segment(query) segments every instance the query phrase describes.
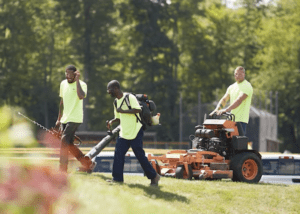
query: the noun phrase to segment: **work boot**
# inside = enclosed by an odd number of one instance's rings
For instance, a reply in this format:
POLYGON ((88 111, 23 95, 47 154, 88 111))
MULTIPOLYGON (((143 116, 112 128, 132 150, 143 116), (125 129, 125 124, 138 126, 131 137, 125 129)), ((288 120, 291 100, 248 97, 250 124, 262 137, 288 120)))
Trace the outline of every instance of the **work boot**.
POLYGON ((96 162, 93 162, 88 156, 84 156, 84 155, 80 149, 76 146, 72 144, 70 145, 69 146, 69 150, 74 157, 82 164, 82 167, 77 168, 77 171, 82 172, 92 173, 92 172, 96 165, 96 162))
POLYGON ((158 186, 158 183, 160 179, 160 175, 158 174, 156 174, 156 177, 152 179, 151 180, 150 186, 158 186))

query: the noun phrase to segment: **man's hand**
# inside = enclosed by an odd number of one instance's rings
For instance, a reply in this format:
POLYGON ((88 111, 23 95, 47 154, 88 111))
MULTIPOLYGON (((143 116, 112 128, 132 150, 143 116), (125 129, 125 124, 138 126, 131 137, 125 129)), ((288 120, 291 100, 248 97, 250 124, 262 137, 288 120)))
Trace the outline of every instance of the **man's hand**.
POLYGON ((120 119, 114 118, 116 119, 109 120, 111 121, 106 121, 106 125, 108 130, 111 130, 112 126, 112 124, 116 122, 120 122, 120 119))
POLYGON ((60 120, 57 120, 54 128, 55 130, 59 130, 61 124, 60 120))
POLYGON ((218 110, 216 109, 210 113, 209 116, 213 116, 217 111, 218 113, 218 110))
POLYGON ((217 115, 219 116, 227 112, 227 109, 224 109, 217 111, 217 115))
POLYGON ((209 116, 213 116, 215 114, 219 116, 229 111, 226 109, 220 109, 222 110, 215 109, 214 111, 209 114, 209 116))
POLYGON ((78 81, 80 77, 80 72, 78 70, 74 72, 75 76, 75 80, 78 81))
POLYGON ((224 96, 221 99, 213 112, 210 113, 209 116, 215 115, 213 114, 219 115, 223 114, 223 110, 220 110, 224 107, 225 107, 226 104, 230 98, 230 95, 227 91, 224 96))
POLYGON ((108 130, 111 130, 112 121, 107 121, 106 124, 108 130))

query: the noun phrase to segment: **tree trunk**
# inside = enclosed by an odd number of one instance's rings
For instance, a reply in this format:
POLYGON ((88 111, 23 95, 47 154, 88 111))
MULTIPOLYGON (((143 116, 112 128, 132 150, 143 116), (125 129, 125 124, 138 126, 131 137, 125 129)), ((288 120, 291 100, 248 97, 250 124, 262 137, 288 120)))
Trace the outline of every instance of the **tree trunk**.
MULTIPOLYGON (((84 43, 85 43, 84 48, 85 46, 84 55, 84 83, 85 81, 88 86, 89 78, 89 73, 91 70, 91 56, 91 50, 90 48, 92 28, 92 21, 90 15, 90 10, 92 3, 92 1, 84 1, 85 24, 84 43)), ((80 126, 79 130, 84 131, 88 130, 88 121, 89 115, 88 116, 89 96, 89 91, 86 98, 83 101, 83 109, 84 113, 83 124, 80 126)))

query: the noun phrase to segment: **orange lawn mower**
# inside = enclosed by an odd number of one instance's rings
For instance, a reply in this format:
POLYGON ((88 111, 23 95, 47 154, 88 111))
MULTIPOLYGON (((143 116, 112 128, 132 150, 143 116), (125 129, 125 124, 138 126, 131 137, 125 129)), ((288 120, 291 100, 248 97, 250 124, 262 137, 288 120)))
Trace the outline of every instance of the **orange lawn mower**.
POLYGON ((188 150, 177 150, 169 151, 166 155, 158 156, 148 155, 148 159, 158 174, 168 177, 174 177, 180 179, 213 180, 219 180, 225 178, 230 178, 234 181, 237 181, 251 183, 258 183, 262 175, 262 168, 261 155, 256 150, 248 149, 248 138, 244 136, 242 128, 235 121, 234 123, 235 117, 232 113, 225 113, 225 119, 213 115, 211 119, 205 119, 204 123, 195 127, 195 135, 190 136, 192 143, 192 149, 188 150))

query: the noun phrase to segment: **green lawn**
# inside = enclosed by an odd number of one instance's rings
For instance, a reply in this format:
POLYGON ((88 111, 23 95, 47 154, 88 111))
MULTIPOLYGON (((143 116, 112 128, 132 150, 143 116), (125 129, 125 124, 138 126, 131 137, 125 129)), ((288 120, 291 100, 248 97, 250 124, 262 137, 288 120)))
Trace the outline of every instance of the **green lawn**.
MULTIPOLYGON (((111 179, 111 174, 99 173, 95 173, 89 174, 76 172, 76 167, 80 165, 78 161, 70 160, 69 175, 68 175, 71 185, 70 192, 66 193, 68 200, 76 202, 78 205, 76 213, 81 214, 92 214, 96 213, 115 214, 141 214, 195 213, 252 213, 282 213, 286 214, 291 213, 299 213, 300 207, 300 185, 253 184, 231 182, 231 180, 213 181, 180 180, 173 178, 162 177, 160 182, 159 187, 149 187, 150 182, 146 177, 125 175, 125 184, 113 184, 106 182, 106 179, 111 179)), ((15 149, 9 156, 5 150, 1 150, 0 161, 0 167, 7 166, 10 162, 34 164, 50 165, 58 170, 58 157, 48 157, 53 151, 46 150, 44 155, 41 149, 37 154, 30 152, 25 156, 18 154, 15 149)), ((66 205, 61 199, 62 207, 66 205)), ((158 153, 165 153, 161 151, 158 153)))
POLYGON ((77 213, 137 213, 160 213, 164 214, 169 213, 247 213, 299 213, 300 207, 300 185, 250 184, 233 182, 229 180, 217 181, 196 181, 180 180, 172 178, 161 178, 159 187, 149 187, 149 181, 146 177, 125 175, 125 184, 110 184, 105 181, 111 178, 111 174, 95 173, 91 174, 77 173, 71 173, 70 175, 72 190, 72 194, 81 202, 77 213))

